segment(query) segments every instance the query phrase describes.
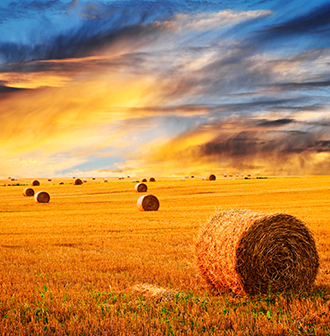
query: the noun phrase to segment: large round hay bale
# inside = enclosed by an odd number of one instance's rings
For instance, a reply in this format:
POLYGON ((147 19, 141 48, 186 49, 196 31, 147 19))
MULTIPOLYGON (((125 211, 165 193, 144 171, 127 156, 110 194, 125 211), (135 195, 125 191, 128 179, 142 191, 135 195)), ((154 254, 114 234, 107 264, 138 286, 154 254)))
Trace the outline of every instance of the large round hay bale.
POLYGON ((33 180, 31 183, 32 186, 39 186, 40 184, 41 183, 37 180, 33 180))
POLYGON ((50 200, 50 196, 47 192, 41 191, 40 191, 36 193, 34 197, 35 197, 35 201, 38 203, 48 203, 50 200))
POLYGON ((31 188, 26 188, 25 190, 24 188, 23 195, 28 197, 33 196, 34 196, 35 193, 33 189, 31 188))
POLYGON ((308 291, 313 284, 316 277, 319 265, 319 259, 314 239, 305 224, 295 217, 287 214, 275 214, 265 215, 246 210, 222 212, 214 217, 201 229, 196 246, 196 254, 198 267, 201 275, 211 287, 219 291, 225 290, 240 294, 254 295, 261 293, 278 292, 295 293, 308 291))
POLYGON ((208 176, 207 180, 212 181, 216 180, 216 176, 213 174, 212 174, 208 176))
POLYGON ((76 178, 73 184, 76 185, 82 185, 83 183, 81 179, 77 178, 77 180, 76 178))
POLYGON ((145 195, 140 197, 137 202, 137 206, 140 211, 157 211, 159 208, 159 200, 153 195, 148 194, 150 195, 145 195))
POLYGON ((147 179, 145 178, 141 180, 143 181, 141 182, 147 182, 147 179))
POLYGON ((135 191, 138 192, 147 192, 148 188, 146 184, 142 183, 137 183, 135 186, 135 191))
POLYGON ((156 182, 155 178, 153 177, 152 176, 149 180, 149 182, 156 182))

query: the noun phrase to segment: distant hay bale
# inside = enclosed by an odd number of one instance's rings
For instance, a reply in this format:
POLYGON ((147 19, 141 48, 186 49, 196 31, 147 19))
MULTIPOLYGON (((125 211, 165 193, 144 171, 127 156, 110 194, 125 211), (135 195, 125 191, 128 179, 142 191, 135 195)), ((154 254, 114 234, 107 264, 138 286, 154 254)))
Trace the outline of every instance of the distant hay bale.
POLYGON ((57 183, 60 185, 61 185, 65 184, 62 182, 57 183))
POLYGON ((147 192, 148 188, 146 184, 142 183, 137 183, 135 186, 135 191, 138 192, 147 192))
POLYGON ((35 201, 38 203, 48 203, 50 200, 50 196, 47 192, 41 191, 40 191, 36 193, 34 197, 35 197, 35 201))
POLYGON ((142 179, 142 182, 147 182, 147 179, 143 178, 145 179, 142 179))
POLYGON ((50 178, 48 178, 49 183, 51 181, 53 180, 50 178))
POLYGON ((224 177, 227 177, 227 174, 224 174, 224 177))
POLYGON ((213 174, 212 174, 208 176, 207 180, 212 181, 216 180, 216 176, 213 174))
POLYGON ((108 182, 108 179, 106 178, 104 178, 104 182, 108 182))
POLYGON ((140 211, 157 211, 159 208, 159 201, 156 196, 152 195, 148 194, 150 195, 145 195, 140 197, 137 202, 137 206, 140 211))
POLYGON ((202 177, 202 180, 206 180, 206 178, 204 177, 202 177))
POLYGON ((191 178, 194 178, 194 175, 191 175, 191 178))
POLYGON ((77 180, 76 178, 73 184, 76 185, 82 185, 83 183, 81 179, 77 178, 77 180))
POLYGON ((185 178, 189 178, 188 174, 187 176, 186 174, 185 178))
POLYGON ((26 188, 25 190, 24 188, 23 195, 28 197, 33 196, 34 196, 35 193, 33 189, 31 188, 26 188))
POLYGON ((92 176, 92 180, 95 180, 97 178, 93 177, 92 176))
POLYGON ((185 181, 185 178, 181 178, 181 181, 185 181))
POLYGON ((13 177, 9 176, 8 179, 11 179, 13 177))
POLYGON ((219 213, 214 217, 200 230, 196 248, 197 263, 201 275, 210 286, 219 291, 228 290, 238 294, 256 295, 260 293, 277 292, 295 293, 308 291, 313 284, 316 277, 319 265, 319 259, 314 239, 305 224, 295 217, 287 214, 271 214, 267 215, 245 210, 239 210, 219 213))
POLYGON ((127 175, 127 178, 130 178, 130 175, 127 175))
POLYGON ((83 182, 86 183, 87 181, 86 177, 85 179, 84 177, 83 182))
POLYGON ((149 180, 149 182, 156 182, 155 178, 153 177, 152 176, 149 180))
POLYGON ((33 180, 35 181, 32 181, 31 185, 34 186, 39 186, 40 184, 41 183, 37 180, 33 180))

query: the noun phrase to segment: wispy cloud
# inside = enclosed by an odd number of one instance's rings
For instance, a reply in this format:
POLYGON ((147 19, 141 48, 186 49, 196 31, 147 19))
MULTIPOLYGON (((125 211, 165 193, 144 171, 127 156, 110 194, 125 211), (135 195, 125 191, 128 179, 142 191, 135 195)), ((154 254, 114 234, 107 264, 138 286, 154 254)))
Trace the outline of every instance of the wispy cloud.
MULTIPOLYGON (((0 32, 29 13, 41 23, 40 32, 34 41, 28 33, 21 39, 14 37, 0 40, 0 117, 5 127, 0 135, 1 153, 4 159, 0 166, 0 174, 5 174, 16 165, 15 175, 30 174, 42 164, 48 175, 71 171, 90 171, 97 164, 102 172, 130 169, 139 172, 150 170, 166 173, 187 168, 202 172, 211 168, 219 170, 231 169, 264 173, 324 173, 330 160, 329 141, 329 73, 330 50, 324 39, 328 25, 325 13, 329 10, 326 3, 285 15, 271 2, 253 3, 254 8, 247 9, 242 3, 217 5, 213 2, 145 1, 134 2, 100 1, 25 1, 22 6, 12 2, 6 6, 0 32), (94 157, 107 158, 109 165, 94 157)), ((289 6, 298 5, 294 0, 289 6)))

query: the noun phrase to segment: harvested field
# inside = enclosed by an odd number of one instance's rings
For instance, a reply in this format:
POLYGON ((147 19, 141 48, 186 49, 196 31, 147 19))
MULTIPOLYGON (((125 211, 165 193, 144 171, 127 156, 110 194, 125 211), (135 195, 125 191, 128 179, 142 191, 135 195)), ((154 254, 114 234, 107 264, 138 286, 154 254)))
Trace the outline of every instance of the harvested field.
MULTIPOLYGON (((0 312, 0 329, 3 334, 20 335, 42 334, 73 335, 93 333, 99 335, 178 335, 182 333, 189 335, 270 335, 326 335, 330 333, 330 226, 329 217, 330 203, 329 194, 330 176, 311 177, 252 179, 233 179, 219 178, 211 183, 206 183, 199 178, 184 181, 157 178, 157 183, 153 184, 152 191, 162 202, 159 211, 142 212, 137 209, 136 203, 139 196, 134 189, 135 182, 109 178, 109 183, 97 182, 86 183, 82 189, 72 185, 72 179, 38 179, 42 185, 34 191, 46 190, 51 196, 51 203, 39 204, 28 197, 22 197, 23 186, 1 186, 0 191, 0 258, 2 265, 0 272, 1 307, 0 312), (250 296, 234 294, 230 292, 214 293, 201 281, 195 261, 195 241, 198 229, 217 213, 236 209, 244 209, 264 213, 288 213, 305 222, 315 238, 320 264, 314 287, 305 295, 270 294, 250 296)), ((31 179, 20 179, 20 183, 31 184, 31 179)), ((0 185, 6 185, 7 180, 0 180, 0 185)))

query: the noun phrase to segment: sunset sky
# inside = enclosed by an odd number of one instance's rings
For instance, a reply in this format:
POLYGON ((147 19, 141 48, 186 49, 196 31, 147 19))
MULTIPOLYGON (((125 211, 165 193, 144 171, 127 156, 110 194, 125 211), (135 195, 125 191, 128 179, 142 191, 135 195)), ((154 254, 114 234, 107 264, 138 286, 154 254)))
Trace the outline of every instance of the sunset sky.
POLYGON ((215 0, 155 0, 151 1, 135 0, 120 1, 104 0, 0 0, 0 94, 1 146, 0 177, 111 176, 152 174, 156 176, 191 174, 226 173, 290 175, 330 174, 330 5, 329 1, 215 0))

